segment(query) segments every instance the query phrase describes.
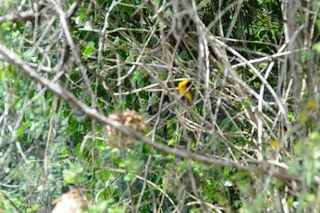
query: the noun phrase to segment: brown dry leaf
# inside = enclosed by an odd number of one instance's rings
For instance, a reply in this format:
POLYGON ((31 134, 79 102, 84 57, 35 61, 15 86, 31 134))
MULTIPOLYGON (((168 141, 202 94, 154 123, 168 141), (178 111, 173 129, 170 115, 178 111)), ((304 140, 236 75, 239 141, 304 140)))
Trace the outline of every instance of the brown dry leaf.
POLYGON ((69 191, 70 192, 65 193, 59 198, 53 201, 52 204, 56 204, 55 208, 53 209, 52 213, 79 213, 83 210, 88 207, 88 202, 86 198, 81 193, 79 189, 75 188, 74 188, 69 191))

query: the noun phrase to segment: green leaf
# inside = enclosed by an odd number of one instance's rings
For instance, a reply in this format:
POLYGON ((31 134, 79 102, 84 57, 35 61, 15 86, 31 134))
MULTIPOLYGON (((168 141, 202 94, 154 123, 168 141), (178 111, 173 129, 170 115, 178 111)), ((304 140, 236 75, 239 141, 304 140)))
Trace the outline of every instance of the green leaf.
POLYGON ((309 193, 305 195, 305 200, 308 202, 314 202, 316 198, 317 197, 313 194, 309 194, 309 193))
POLYGON ((87 180, 83 173, 84 170, 82 166, 71 163, 70 165, 70 169, 67 169, 63 170, 64 181, 64 185, 72 184, 77 183, 82 183, 87 180))
POLYGON ((94 52, 95 48, 95 43, 92 41, 90 41, 83 52, 83 57, 86 61, 90 55, 94 52))
POLYGON ((101 172, 101 175, 102 179, 106 181, 109 180, 111 173, 109 170, 104 170, 106 171, 101 172))
POLYGON ((124 176, 124 180, 130 182, 130 181, 134 181, 136 179, 136 175, 132 173, 129 173, 124 176))
POLYGON ((313 48, 318 52, 316 53, 320 54, 320 42, 316 43, 313 45, 313 48))
POLYGON ((22 125, 19 129, 18 128, 17 135, 20 136, 23 134, 24 130, 30 127, 33 123, 30 121, 28 121, 24 123, 22 125))
POLYGON ((32 213, 37 211, 37 209, 38 209, 42 206, 39 204, 34 204, 30 206, 29 206, 26 211, 26 213, 32 213))
POLYGON ((168 146, 169 146, 175 143, 175 138, 174 140, 173 138, 168 141, 168 146))

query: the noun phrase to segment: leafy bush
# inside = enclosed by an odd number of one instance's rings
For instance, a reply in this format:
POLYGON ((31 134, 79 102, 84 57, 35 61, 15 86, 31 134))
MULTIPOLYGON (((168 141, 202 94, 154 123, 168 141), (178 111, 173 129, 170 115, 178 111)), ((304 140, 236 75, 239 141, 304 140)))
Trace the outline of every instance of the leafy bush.
POLYGON ((0 208, 5 212, 52 212, 52 201, 73 186, 80 188, 91 202, 88 212, 307 212, 319 210, 319 101, 319 34, 316 1, 209 1, 122 1, 6 1, 1 5, 0 32, 1 79, 0 132, 0 208), (146 120, 147 132, 141 131, 131 119, 110 119, 110 115, 128 110, 134 110, 146 120), (109 135, 102 130, 106 126, 118 136, 113 138, 116 147, 107 142, 109 135), (178 91, 178 83, 187 79, 189 88, 178 91), (130 145, 122 140, 135 141, 130 145))

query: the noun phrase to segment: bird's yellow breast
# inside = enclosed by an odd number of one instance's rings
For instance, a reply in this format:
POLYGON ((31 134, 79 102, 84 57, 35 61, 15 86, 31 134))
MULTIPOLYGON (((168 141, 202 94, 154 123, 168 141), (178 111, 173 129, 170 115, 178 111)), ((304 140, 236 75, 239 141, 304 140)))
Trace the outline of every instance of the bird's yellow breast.
POLYGON ((191 84, 191 80, 185 80, 181 81, 178 85, 178 89, 179 93, 180 94, 184 96, 188 99, 191 104, 193 103, 193 99, 192 94, 189 87, 191 84))

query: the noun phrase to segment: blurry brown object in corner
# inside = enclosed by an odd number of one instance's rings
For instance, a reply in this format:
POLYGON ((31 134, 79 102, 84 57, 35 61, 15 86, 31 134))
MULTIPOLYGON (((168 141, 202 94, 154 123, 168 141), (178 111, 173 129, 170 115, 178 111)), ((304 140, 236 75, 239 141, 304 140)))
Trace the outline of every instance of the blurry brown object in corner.
POLYGON ((88 202, 85 196, 81 194, 80 190, 76 188, 72 188, 69 192, 64 193, 61 197, 53 201, 52 204, 56 204, 54 209, 53 209, 52 213, 80 213, 80 212, 88 207, 88 202))
MULTIPOLYGON (((125 110, 127 111, 115 113, 108 116, 108 119, 112 121, 116 121, 141 133, 145 134, 146 130, 146 126, 144 118, 137 112, 133 110, 125 110)), ((103 129, 107 137, 107 141, 106 139, 107 144, 113 147, 126 147, 131 144, 134 144, 135 140, 136 139, 132 137, 122 133, 112 126, 108 125, 104 125, 103 129)))

